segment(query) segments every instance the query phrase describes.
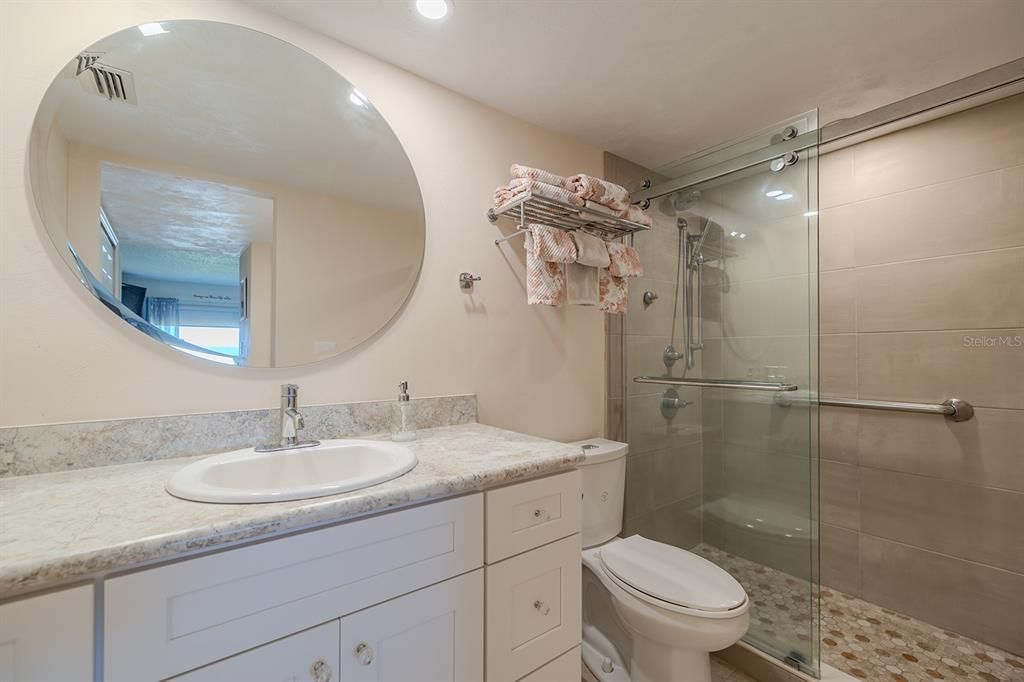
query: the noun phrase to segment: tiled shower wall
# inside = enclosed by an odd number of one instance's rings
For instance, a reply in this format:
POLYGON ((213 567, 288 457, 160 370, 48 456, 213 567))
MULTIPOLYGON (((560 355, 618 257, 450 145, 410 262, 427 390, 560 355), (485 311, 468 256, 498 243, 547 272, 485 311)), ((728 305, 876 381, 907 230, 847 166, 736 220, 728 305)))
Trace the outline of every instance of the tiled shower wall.
MULTIPOLYGON (((679 232, 674 218, 655 206, 648 212, 654 220, 653 228, 637 238, 635 243, 644 264, 645 276, 630 281, 628 315, 607 315, 608 344, 607 429, 609 438, 629 443, 623 535, 638 533, 650 538, 685 548, 693 547, 700 542, 701 466, 701 406, 697 389, 681 390, 679 395, 692 403, 667 419, 662 413, 660 403, 663 387, 633 383, 634 376, 663 374, 662 351, 672 341, 673 313, 679 232), (650 306, 643 305, 642 294, 648 290, 656 292, 659 298, 650 306)), ((627 187, 636 187, 643 178, 661 179, 644 168, 612 154, 605 154, 605 178, 627 187)), ((676 347, 680 346, 681 319, 675 319, 676 347)))
POLYGON ((851 146, 822 157, 820 167, 820 211, 821 394, 932 403, 956 396, 976 405, 976 418, 957 424, 940 417, 827 407, 820 414, 822 583, 1019 654, 1024 653, 1024 243, 1024 94, 851 146))

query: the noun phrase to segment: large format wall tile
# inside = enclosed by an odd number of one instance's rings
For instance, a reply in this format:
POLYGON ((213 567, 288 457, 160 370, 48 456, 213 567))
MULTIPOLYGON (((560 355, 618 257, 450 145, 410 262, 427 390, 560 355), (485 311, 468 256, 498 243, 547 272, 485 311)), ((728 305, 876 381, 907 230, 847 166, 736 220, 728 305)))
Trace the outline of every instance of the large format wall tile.
POLYGON ((942 553, 1019 572, 1024 572, 1024 535, 1021 531, 1021 521, 1024 517, 1024 493, 959 483, 923 476, 863 468, 860 472, 861 506, 861 529, 864 533, 905 543, 942 553))
POLYGON ((856 397, 858 390, 858 336, 853 334, 839 334, 837 335, 823 335, 819 337, 820 377, 820 391, 822 396, 833 397, 856 397))
POLYGON ((826 334, 854 333, 857 329, 857 278, 854 270, 838 270, 819 274, 819 333, 826 334))
POLYGON ((847 228, 842 234, 850 238, 852 254, 850 265, 861 266, 1024 246, 1024 166, 1016 166, 853 204, 835 211, 845 211, 839 219, 833 219, 831 213, 822 213, 822 246, 839 238, 831 238, 832 228, 826 233, 824 227, 828 223, 847 228))
POLYGON ((822 585, 856 596, 861 596, 860 558, 859 553, 859 534, 855 531, 823 523, 820 527, 820 579, 822 585))
MULTIPOLYGON (((1024 328, 990 331, 963 331, 860 334, 858 339, 857 380, 860 398, 937 402, 953 397, 963 398, 976 406, 1024 409, 1024 392, 1021 381, 1024 371, 1024 328)), ((824 340, 829 337, 822 337, 822 376, 826 373, 824 340)))
POLYGON ((854 530, 860 527, 860 499, 859 466, 823 460, 820 463, 820 511, 822 523, 854 530))
POLYGON ((846 204, 845 205, 821 210, 819 214, 819 268, 821 272, 854 267, 855 263, 854 253, 855 233, 862 228, 858 220, 858 204, 846 204))
MULTIPOLYGON (((856 269, 856 324, 860 332, 1001 328, 1024 326, 1024 247, 990 252, 935 258, 856 269)), ((829 317, 841 314, 843 309, 834 302, 829 317)), ((828 283, 830 279, 822 277, 823 307, 828 283)))
POLYGON ((934 553, 878 538, 862 535, 860 550, 864 599, 971 637, 1024 656, 1024 575, 934 553))
POLYGON ((821 406, 819 410, 819 450, 821 459, 854 464, 858 464, 859 444, 858 439, 861 410, 846 408, 821 406))
POLYGON ((853 171, 855 196, 858 201, 943 182, 1024 163, 1024 94, 1013 97, 903 130, 871 142, 850 148, 854 152, 853 171))
MULTIPOLYGON (((852 446, 863 466, 926 475, 951 480, 1005 488, 1024 492, 1024 462, 1021 457, 1024 440, 1024 411, 978 408, 972 420, 958 423, 933 416, 864 410, 843 410, 859 416, 859 425, 852 446)), ((841 408, 823 408, 822 413, 822 432, 829 442, 828 449, 823 444, 822 456, 835 459, 832 454, 850 451, 850 431, 835 423, 826 430, 826 409, 837 410, 841 408)))

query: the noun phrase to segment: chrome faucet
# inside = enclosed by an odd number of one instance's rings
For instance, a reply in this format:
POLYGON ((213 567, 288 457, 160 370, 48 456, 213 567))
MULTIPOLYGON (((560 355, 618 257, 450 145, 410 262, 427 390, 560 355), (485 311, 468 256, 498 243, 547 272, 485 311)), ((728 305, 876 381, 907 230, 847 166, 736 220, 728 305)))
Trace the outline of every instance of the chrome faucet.
POLYGON ((305 427, 304 418, 297 408, 298 384, 283 384, 281 388, 280 427, 280 437, 277 443, 271 443, 258 446, 254 448, 255 452, 272 452, 291 449, 314 447, 321 443, 317 440, 300 440, 297 433, 305 427))

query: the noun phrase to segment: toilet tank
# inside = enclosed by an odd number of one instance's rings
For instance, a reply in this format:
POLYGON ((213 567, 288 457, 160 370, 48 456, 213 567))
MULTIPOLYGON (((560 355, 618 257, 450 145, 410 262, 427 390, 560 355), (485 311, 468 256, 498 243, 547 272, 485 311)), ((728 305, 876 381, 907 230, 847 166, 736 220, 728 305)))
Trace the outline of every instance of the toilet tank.
POLYGON ((602 544, 618 535, 622 528, 627 444, 598 438, 572 443, 583 448, 585 460, 577 466, 581 472, 583 497, 582 502, 582 544, 584 548, 602 544))

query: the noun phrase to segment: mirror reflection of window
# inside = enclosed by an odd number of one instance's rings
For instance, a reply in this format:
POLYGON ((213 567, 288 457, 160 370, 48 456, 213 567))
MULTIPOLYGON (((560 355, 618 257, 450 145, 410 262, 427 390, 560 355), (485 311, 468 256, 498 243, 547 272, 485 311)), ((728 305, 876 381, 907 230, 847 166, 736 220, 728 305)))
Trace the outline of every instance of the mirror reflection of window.
POLYGON ((100 283, 116 298, 121 299, 121 282, 120 255, 118 251, 118 239, 102 208, 100 212, 99 239, 100 283))

